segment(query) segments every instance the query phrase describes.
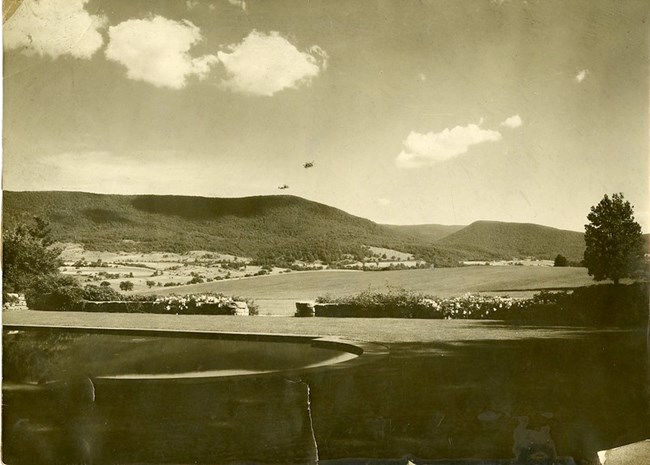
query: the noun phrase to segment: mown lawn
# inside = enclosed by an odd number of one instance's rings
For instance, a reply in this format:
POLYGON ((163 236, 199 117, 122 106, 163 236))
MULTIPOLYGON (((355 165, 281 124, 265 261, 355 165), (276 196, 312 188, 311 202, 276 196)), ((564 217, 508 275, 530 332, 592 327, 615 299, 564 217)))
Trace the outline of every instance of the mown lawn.
POLYGON ((26 310, 3 313, 3 324, 19 324, 119 328, 193 330, 227 332, 242 332, 328 336, 334 336, 348 339, 387 344, 475 341, 498 340, 512 340, 532 338, 557 338, 578 336, 599 331, 564 328, 528 327, 515 327, 492 321, 462 320, 426 320, 365 318, 315 318, 219 316, 195 315, 127 314, 71 312, 56 312, 26 310))

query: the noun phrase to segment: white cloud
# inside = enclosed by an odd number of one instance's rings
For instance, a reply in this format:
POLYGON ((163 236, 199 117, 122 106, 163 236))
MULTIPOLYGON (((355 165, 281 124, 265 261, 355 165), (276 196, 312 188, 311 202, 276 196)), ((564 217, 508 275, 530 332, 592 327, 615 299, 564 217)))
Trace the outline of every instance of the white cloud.
POLYGON ((109 28, 109 43, 105 53, 108 59, 124 65, 127 69, 127 75, 130 79, 144 81, 159 87, 179 89, 185 87, 188 76, 195 76, 199 79, 204 79, 218 60, 215 55, 206 55, 194 58, 188 53, 191 47, 202 40, 200 29, 192 23, 186 20, 179 22, 159 16, 145 19, 131 19, 109 28))
POLYGON ((582 69, 584 70, 579 71, 575 77, 575 79, 577 83, 581 83, 586 77, 589 73, 589 70, 587 69, 582 69))
POLYGON ((517 128, 523 125, 523 122, 521 118, 518 114, 517 114, 508 118, 502 122, 501 121, 501 125, 510 128, 517 128))
POLYGON ((89 59, 103 44, 103 37, 99 31, 107 25, 107 19, 103 16, 89 14, 83 7, 89 0, 25 0, 5 25, 3 36, 5 49, 20 49, 24 54, 46 56, 54 58, 64 55, 70 55, 77 58, 89 59))
POLYGON ((451 129, 447 128, 437 133, 431 132, 424 134, 412 131, 403 142, 404 150, 396 157, 396 166, 403 168, 413 168, 442 162, 467 152, 470 146, 492 141, 499 141, 502 136, 498 131, 483 129, 477 124, 469 124, 465 126, 457 126, 451 129))
POLYGON ((233 44, 226 47, 227 51, 218 52, 218 58, 225 68, 227 76, 222 82, 225 87, 235 92, 255 95, 270 96, 284 89, 295 88, 308 83, 326 67, 328 56, 319 46, 312 46, 308 52, 302 52, 277 32, 261 33, 254 30, 240 44, 233 44))
POLYGON ((198 0, 186 0, 186 6, 188 10, 191 10, 198 6, 199 2, 198 0))

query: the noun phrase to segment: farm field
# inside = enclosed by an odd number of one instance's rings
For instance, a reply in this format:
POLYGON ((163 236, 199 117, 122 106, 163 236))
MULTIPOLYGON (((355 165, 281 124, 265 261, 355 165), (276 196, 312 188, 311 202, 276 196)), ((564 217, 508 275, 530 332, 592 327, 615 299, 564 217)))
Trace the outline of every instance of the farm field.
MULTIPOLYGON (((59 243, 58 246, 62 248, 61 258, 64 264, 58 269, 61 273, 74 276, 84 284, 97 284, 106 281, 115 289, 119 288, 121 282, 128 281, 132 283, 134 293, 153 288, 183 285, 195 279, 202 282, 251 276, 261 272, 262 267, 249 264, 250 258, 198 250, 182 253, 161 252, 139 253, 96 251, 86 251, 81 244, 67 243, 59 243)), ((268 268, 263 272, 271 275, 285 272, 280 268, 268 268)))
POLYGON ((321 295, 343 296, 369 290, 388 290, 391 286, 443 297, 461 295, 468 292, 475 293, 508 294, 514 296, 526 296, 542 289, 561 289, 594 284, 584 268, 568 268, 505 266, 500 267, 478 266, 476 267, 446 268, 426 270, 405 270, 374 272, 364 272, 332 270, 315 272, 295 272, 281 275, 267 276, 158 289, 145 292, 159 295, 216 292, 253 298, 260 305, 260 315, 291 315, 295 309, 295 300, 314 300, 321 295))
MULTIPOLYGON (((137 293, 149 290, 161 291, 162 287, 177 287, 194 283, 201 283, 261 276, 278 275, 292 272, 290 268, 254 265, 251 258, 199 250, 195 250, 184 253, 160 252, 134 253, 124 252, 90 251, 84 249, 83 245, 74 243, 58 243, 62 250, 61 257, 64 265, 58 269, 64 274, 74 276, 85 284, 98 284, 105 281, 117 289, 122 281, 127 280, 133 284, 133 292, 137 293)), ((332 268, 320 261, 306 262, 296 260, 293 264, 300 270, 316 271, 332 269, 351 268, 359 270, 364 266, 369 269, 396 267, 402 268, 416 268, 424 263, 420 260, 415 260, 412 255, 385 248, 369 247, 373 254, 365 263, 348 260, 345 265, 332 268)))

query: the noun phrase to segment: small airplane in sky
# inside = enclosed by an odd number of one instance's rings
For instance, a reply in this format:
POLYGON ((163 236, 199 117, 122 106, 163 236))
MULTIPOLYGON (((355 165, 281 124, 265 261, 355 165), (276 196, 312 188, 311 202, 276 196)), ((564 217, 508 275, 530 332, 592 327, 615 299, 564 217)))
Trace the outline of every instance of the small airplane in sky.
POLYGON ((286 184, 283 185, 278 187, 278 189, 282 190, 287 189, 290 187, 286 184))
POLYGON ((310 161, 312 162, 307 162, 303 164, 304 168, 312 168, 314 165, 314 161, 310 161))

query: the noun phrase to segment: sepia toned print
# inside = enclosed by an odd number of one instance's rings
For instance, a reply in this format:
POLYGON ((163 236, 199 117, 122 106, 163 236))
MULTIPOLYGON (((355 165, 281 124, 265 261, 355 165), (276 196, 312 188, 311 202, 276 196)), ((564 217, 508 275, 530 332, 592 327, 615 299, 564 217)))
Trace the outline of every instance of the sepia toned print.
POLYGON ((648 1, 387 0, 18 0, 3 2, 2 391, 2 461, 8 464, 516 464, 608 465, 650 463, 650 245, 648 1))

